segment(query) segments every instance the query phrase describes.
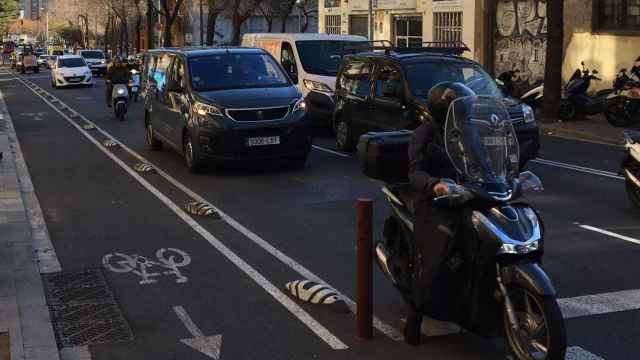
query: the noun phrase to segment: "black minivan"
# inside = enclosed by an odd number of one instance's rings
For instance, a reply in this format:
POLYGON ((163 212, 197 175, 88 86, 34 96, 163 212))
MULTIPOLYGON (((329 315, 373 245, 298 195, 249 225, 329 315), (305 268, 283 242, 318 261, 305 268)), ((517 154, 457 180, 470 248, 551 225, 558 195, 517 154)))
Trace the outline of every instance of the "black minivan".
POLYGON ((333 124, 338 149, 345 151, 354 150, 359 136, 368 132, 382 132, 416 128, 424 118, 430 118, 429 107, 426 99, 429 91, 436 83, 447 81, 464 83, 478 94, 503 98, 507 104, 509 113, 519 141, 521 165, 537 156, 539 148, 539 132, 532 107, 506 97, 500 90, 495 82, 478 63, 457 55, 458 49, 405 48, 366 52, 346 56, 336 82, 336 106, 334 111, 333 124))
POLYGON ((303 167, 311 148, 311 133, 304 99, 281 67, 271 55, 260 48, 224 48, 162 49, 148 51, 143 76, 145 99, 145 122, 147 142, 151 150, 158 150, 164 145, 168 145, 184 155, 187 166, 191 172, 198 172, 206 161, 288 159, 293 167, 303 167))

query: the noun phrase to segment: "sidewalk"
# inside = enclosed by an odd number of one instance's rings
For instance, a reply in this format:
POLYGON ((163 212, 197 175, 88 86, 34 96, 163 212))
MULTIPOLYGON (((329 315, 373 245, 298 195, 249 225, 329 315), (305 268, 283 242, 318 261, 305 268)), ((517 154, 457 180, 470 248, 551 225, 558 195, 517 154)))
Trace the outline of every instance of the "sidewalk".
MULTIPOLYGON (((10 360, 58 360, 59 356, 42 284, 41 272, 59 271, 60 267, 51 246, 42 215, 14 130, 1 93, 0 94, 0 150, 3 154, 0 164, 0 259, 0 335, 9 335, 10 353, 10 360)), ((6 360, 2 350, 0 342, 0 359, 6 360)))
POLYGON ((622 132, 626 129, 612 126, 608 123, 603 115, 598 115, 566 122, 558 121, 549 123, 540 121, 538 123, 541 135, 554 136, 563 138, 601 143, 611 145, 623 145, 623 141, 622 132))

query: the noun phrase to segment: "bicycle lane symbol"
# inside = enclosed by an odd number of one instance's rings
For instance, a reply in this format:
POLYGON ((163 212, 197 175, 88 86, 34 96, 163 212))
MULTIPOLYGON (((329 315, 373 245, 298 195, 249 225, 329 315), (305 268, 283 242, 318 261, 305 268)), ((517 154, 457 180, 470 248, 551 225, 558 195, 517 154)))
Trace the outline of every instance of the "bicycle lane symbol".
POLYGON ((164 275, 175 275, 175 279, 176 283, 188 283, 188 279, 178 268, 188 266, 191 262, 191 258, 187 253, 179 249, 171 248, 161 248, 156 251, 156 255, 157 261, 151 260, 146 257, 135 254, 111 253, 104 256, 102 260, 104 267, 115 273, 126 273, 131 272, 141 277, 139 284, 144 285, 156 283, 159 281, 154 278, 164 275), (150 268, 162 268, 160 270, 152 269, 150 268))

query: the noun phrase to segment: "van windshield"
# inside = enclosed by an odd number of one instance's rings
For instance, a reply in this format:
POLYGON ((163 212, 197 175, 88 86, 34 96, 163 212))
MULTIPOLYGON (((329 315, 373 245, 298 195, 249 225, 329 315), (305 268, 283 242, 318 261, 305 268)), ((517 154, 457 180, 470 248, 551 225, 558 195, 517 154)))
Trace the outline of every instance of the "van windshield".
POLYGON ((307 73, 316 75, 331 76, 336 76, 340 67, 344 55, 360 52, 368 48, 369 44, 365 41, 350 41, 316 40, 310 41, 296 41, 296 45, 302 66, 307 73))
POLYGON ((189 66, 192 85, 196 91, 209 91, 229 89, 254 88, 283 87, 291 86, 289 81, 278 65, 269 55, 256 53, 224 53, 220 54, 196 57, 189 59, 189 66))
POLYGON ((100 51, 82 51, 80 55, 86 59, 103 59, 105 58, 104 54, 100 51))
POLYGON ((410 87, 412 95, 424 98, 432 87, 441 82, 459 82, 469 87, 478 95, 483 95, 499 97, 503 97, 502 93, 493 79, 477 64, 464 62, 415 62, 404 65, 404 68, 410 87))

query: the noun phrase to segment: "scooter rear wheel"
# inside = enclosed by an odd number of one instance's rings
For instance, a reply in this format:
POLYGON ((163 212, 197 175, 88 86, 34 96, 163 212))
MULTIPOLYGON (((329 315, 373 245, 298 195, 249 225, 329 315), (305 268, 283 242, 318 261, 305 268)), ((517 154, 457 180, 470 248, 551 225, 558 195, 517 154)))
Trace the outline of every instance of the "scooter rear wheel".
POLYGON ((517 332, 510 325, 506 310, 503 311, 504 324, 506 336, 510 350, 517 359, 524 360, 564 360, 566 352, 566 332, 563 318, 555 297, 550 295, 541 295, 520 287, 509 287, 508 291, 518 320, 519 328, 517 332))
POLYGON ((634 123, 633 116, 628 109, 626 104, 622 101, 616 101, 616 102, 608 106, 605 111, 605 116, 608 122, 612 125, 618 127, 625 127, 630 125, 634 123))
POLYGON ((575 106, 571 103, 567 101, 562 101, 560 105, 559 112, 559 118, 565 121, 569 121, 574 119, 576 115, 576 110, 575 106))

